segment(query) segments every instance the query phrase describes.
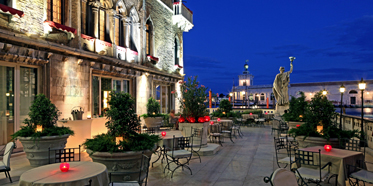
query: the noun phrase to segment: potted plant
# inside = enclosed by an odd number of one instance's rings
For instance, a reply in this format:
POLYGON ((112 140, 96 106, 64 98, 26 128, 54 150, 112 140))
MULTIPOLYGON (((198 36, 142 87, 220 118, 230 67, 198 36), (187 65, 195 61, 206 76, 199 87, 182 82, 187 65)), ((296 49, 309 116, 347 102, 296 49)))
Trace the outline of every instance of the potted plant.
MULTIPOLYGON (((183 136, 191 136, 192 132, 191 131, 191 127, 200 129, 203 128, 202 141, 203 146, 207 145, 207 133, 209 122, 208 112, 204 103, 207 98, 207 88, 203 85, 199 85, 196 75, 194 78, 188 77, 187 81, 179 81, 180 87, 181 97, 179 97, 181 115, 179 119, 179 130, 181 130, 183 136)), ((193 139, 193 145, 200 145, 201 143, 200 139, 193 139)), ((171 92, 176 94, 174 90, 171 92)))
POLYGON ((351 138, 356 136, 357 132, 356 130, 352 131, 343 130, 339 129, 333 121, 332 121, 335 116, 335 110, 333 105, 321 92, 317 92, 309 104, 306 108, 304 115, 305 124, 302 125, 296 128, 290 129, 289 133, 295 136, 298 142, 300 147, 321 146, 328 144, 332 145, 332 147, 339 147, 339 138, 351 138))
POLYGON ((151 127, 156 127, 160 126, 163 119, 164 115, 160 114, 160 105, 158 101, 151 97, 150 97, 146 106, 147 106, 147 114, 144 114, 140 116, 144 118, 145 123, 148 128, 151 127))
MULTIPOLYGON (((160 139, 158 135, 139 134, 136 131, 140 125, 140 121, 135 110, 135 101, 130 94, 121 92, 117 93, 114 92, 110 93, 111 98, 108 102, 110 108, 104 113, 108 120, 105 125, 108 129, 108 133, 95 136, 93 139, 87 139, 83 144, 93 161, 105 164, 109 172, 124 172, 117 178, 112 178, 116 181, 133 181, 138 180, 139 177, 138 170, 142 156, 142 150, 149 157, 151 157, 152 153, 156 146, 155 145, 160 139)), ((141 175, 141 180, 145 178, 145 174, 141 175)))
POLYGON ((58 110, 54 104, 43 94, 38 94, 35 98, 30 107, 30 111, 28 114, 29 118, 24 120, 24 124, 19 131, 15 132, 12 136, 13 139, 18 139, 22 143, 23 147, 31 166, 39 166, 44 165, 49 163, 49 149, 54 150, 64 149, 67 142, 67 138, 75 133, 67 127, 59 127, 55 125, 58 119, 58 110))
POLYGON ((304 117, 305 113, 308 103, 305 99, 307 98, 303 92, 300 92, 300 97, 297 98, 293 96, 291 96, 291 100, 289 102, 289 108, 286 113, 282 115, 282 117, 286 122, 287 120, 288 124, 291 128, 295 128, 298 125, 302 125, 306 122, 304 122, 304 117))
POLYGON ((225 99, 220 102, 219 107, 216 111, 212 113, 212 118, 213 116, 215 120, 217 118, 226 119, 230 119, 237 118, 241 117, 241 113, 237 112, 233 112, 232 103, 231 105, 230 101, 225 99))

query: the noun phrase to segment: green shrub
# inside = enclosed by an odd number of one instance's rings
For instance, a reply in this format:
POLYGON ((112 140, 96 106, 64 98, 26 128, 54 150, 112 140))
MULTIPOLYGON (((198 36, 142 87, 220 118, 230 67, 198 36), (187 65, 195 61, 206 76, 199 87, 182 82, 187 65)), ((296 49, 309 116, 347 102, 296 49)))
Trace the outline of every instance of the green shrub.
POLYGON ((220 109, 224 112, 228 113, 232 111, 233 110, 232 105, 229 100, 224 99, 224 100, 221 101, 219 105, 219 109, 220 109))
POLYGON ((321 91, 316 94, 308 105, 305 110, 305 114, 304 118, 306 123, 300 126, 301 127, 290 129, 289 133, 295 136, 305 136, 305 138, 310 136, 313 137, 322 137, 328 140, 331 138, 348 138, 357 137, 357 130, 350 131, 344 130, 339 129, 336 125, 332 120, 332 118, 335 118, 336 113, 333 104, 328 100, 326 96, 322 95, 321 91), (317 126, 323 125, 323 130, 319 133, 317 130, 317 126))
POLYGON ((52 136, 59 135, 59 136, 67 134, 73 135, 74 133, 70 128, 66 127, 59 127, 55 125, 58 119, 58 110, 56 106, 43 94, 37 94, 30 107, 29 118, 25 119, 23 123, 27 125, 21 127, 21 129, 12 135, 12 139, 19 137, 31 137, 35 139, 44 136, 52 136), (42 125, 43 129, 42 132, 36 132, 36 125, 42 125))
POLYGON ((151 96, 148 100, 148 102, 146 106, 147 108, 147 113, 148 117, 157 117, 153 115, 157 115, 160 114, 160 103, 152 97, 151 96))
POLYGON ((110 108, 105 114, 105 115, 109 121, 105 124, 108 129, 108 133, 95 136, 93 139, 87 139, 83 144, 86 149, 90 149, 94 152, 117 152, 134 151, 138 151, 152 149, 155 147, 155 143, 161 139, 158 135, 138 134, 135 130, 140 126, 140 121, 135 111, 135 100, 130 94, 122 92, 116 93, 110 93, 111 98, 109 102, 110 108), (123 137, 123 141, 116 145, 116 137, 123 137))
POLYGON ((289 103, 289 107, 288 112, 282 115, 282 118, 286 121, 302 121, 304 115, 307 108, 308 102, 304 100, 307 98, 303 92, 300 92, 301 96, 298 98, 293 97, 295 96, 291 96, 291 99, 289 103), (302 117, 300 117, 301 115, 302 117))
POLYGON ((251 110, 247 110, 241 113, 244 114, 251 114, 249 113, 260 115, 264 112, 263 111, 259 109, 255 109, 251 110))

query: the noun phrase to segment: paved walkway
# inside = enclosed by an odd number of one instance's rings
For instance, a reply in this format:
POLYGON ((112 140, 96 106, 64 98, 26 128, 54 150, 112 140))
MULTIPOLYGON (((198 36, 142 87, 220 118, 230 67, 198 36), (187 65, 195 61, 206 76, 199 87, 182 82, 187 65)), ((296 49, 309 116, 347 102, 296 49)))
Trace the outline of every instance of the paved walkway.
MULTIPOLYGON (((170 172, 163 173, 163 169, 166 165, 165 161, 163 164, 159 162, 155 163, 153 168, 150 168, 148 186, 186 185, 205 186, 209 185, 218 186, 222 185, 247 186, 259 186, 263 185, 270 186, 263 182, 263 176, 269 176, 277 167, 274 158, 274 149, 273 138, 270 127, 263 128, 244 128, 242 130, 244 135, 243 138, 234 139, 234 144, 226 137, 225 142, 219 152, 213 156, 203 156, 201 164, 198 159, 191 159, 190 166, 193 172, 191 176, 189 170, 184 170, 180 169, 176 170, 172 179, 170 172)), ((26 171, 32 169, 28 162, 25 155, 10 158, 12 171, 10 173, 14 181, 12 184, 6 179, 4 174, 0 174, 0 185, 12 185, 18 185, 18 181, 21 174, 26 171)), ((91 161, 87 154, 83 152, 82 161, 91 161)), ((367 161, 373 162, 373 158, 367 154, 367 161)), ((154 154, 152 160, 157 159, 154 154)))

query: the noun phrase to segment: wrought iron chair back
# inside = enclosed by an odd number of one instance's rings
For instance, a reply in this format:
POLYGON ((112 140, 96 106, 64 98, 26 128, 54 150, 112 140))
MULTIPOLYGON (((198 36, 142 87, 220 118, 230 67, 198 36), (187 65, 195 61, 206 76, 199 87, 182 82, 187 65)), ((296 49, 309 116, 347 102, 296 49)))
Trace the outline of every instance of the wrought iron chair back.
POLYGON ((3 158, 0 162, 2 162, 3 166, 0 166, 0 172, 4 172, 7 178, 9 178, 9 179, 12 184, 12 180, 9 171, 11 170, 10 167, 10 159, 12 151, 16 148, 16 144, 13 142, 9 142, 4 148, 3 158))
POLYGON ((48 148, 49 160, 49 164, 54 163, 64 162, 79 161, 81 160, 81 152, 80 154, 81 149, 81 145, 80 144, 78 148, 68 148, 56 150, 51 150, 50 147, 48 148), (54 152, 54 162, 51 162, 51 152, 54 152), (76 160, 76 156, 75 155, 76 151, 78 151, 78 160, 76 160))
POLYGON ((139 167, 139 173, 138 180, 136 181, 123 181, 123 180, 122 176, 129 173, 127 172, 110 172, 109 175, 109 184, 114 185, 114 183, 128 183, 132 184, 136 182, 140 185, 146 184, 145 185, 145 186, 147 185, 148 177, 150 162, 150 158, 143 153, 145 152, 142 152, 142 156, 139 167), (118 179, 119 178, 122 178, 122 179, 119 179, 119 182, 118 179), (114 179, 116 180, 114 181, 113 181, 114 179))
POLYGON ((148 127, 146 131, 145 129, 145 133, 150 134, 155 134, 158 130, 158 128, 156 127, 148 127))
POLYGON ((306 165, 317 166, 321 166, 321 158, 320 153, 321 152, 320 148, 318 152, 307 151, 299 150, 298 149, 295 153, 295 161, 298 163, 306 165), (314 158, 314 154, 317 154, 319 157, 319 162, 316 162, 314 158))
POLYGON ((210 133, 209 138, 210 138, 210 142, 214 142, 215 141, 211 141, 214 140, 218 139, 218 143, 222 146, 221 136, 222 134, 222 128, 220 124, 212 124, 214 125, 209 125, 209 129, 210 133), (214 138, 216 139, 213 139, 214 138))
POLYGON ((200 164, 201 163, 201 159, 199 154, 199 150, 200 151, 203 144, 202 143, 203 132, 203 128, 199 129, 200 128, 194 128, 193 130, 193 127, 191 127, 192 135, 195 138, 199 138, 200 142, 199 146, 196 148, 192 143, 192 151, 196 154, 197 154, 200 160, 200 164))

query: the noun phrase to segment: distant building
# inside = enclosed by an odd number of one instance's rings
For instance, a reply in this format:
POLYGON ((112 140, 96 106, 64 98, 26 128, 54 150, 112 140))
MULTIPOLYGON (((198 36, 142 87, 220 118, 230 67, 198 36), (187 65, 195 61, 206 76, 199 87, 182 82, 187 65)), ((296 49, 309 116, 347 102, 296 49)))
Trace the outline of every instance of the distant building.
MULTIPOLYGON (((361 105, 361 92, 358 86, 360 80, 352 80, 350 81, 320 82, 306 83, 290 83, 289 88, 289 96, 293 96, 297 97, 300 92, 304 92, 306 96, 306 100, 311 100, 315 93, 324 90, 328 92, 327 96, 329 100, 333 101, 333 105, 340 105, 341 98, 341 94, 339 91, 340 86, 343 84, 346 89, 344 93, 343 100, 343 105, 352 107, 361 105)), ((267 104, 267 98, 268 100, 270 108, 275 104, 275 100, 272 89, 273 85, 254 85, 253 81, 254 77, 248 70, 248 66, 249 65, 245 64, 245 70, 239 77, 238 87, 233 85, 232 90, 233 95, 232 99, 235 106, 250 105, 250 106, 255 105, 262 106, 267 104)), ((369 106, 373 106, 373 80, 364 80, 366 83, 366 89, 364 92, 364 105, 369 106)), ((275 74, 273 77, 275 78, 275 74)))

